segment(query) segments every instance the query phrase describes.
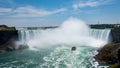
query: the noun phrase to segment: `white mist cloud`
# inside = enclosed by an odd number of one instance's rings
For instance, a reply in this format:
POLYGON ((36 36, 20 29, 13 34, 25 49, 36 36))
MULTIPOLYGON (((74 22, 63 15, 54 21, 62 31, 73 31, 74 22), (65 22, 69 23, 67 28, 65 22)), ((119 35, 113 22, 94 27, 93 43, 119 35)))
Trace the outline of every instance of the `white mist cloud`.
POLYGON ((111 2, 113 0, 88 0, 88 1, 76 3, 77 4, 73 4, 73 8, 76 9, 86 7, 95 7, 107 4, 111 2))
MULTIPOLYGON (((59 28, 53 29, 44 30, 39 32, 39 30, 37 31, 36 29, 36 33, 33 34, 35 35, 30 35, 29 33, 29 35, 25 37, 29 40, 26 41, 30 48, 36 48, 47 47, 48 49, 49 45, 51 48, 51 46, 55 46, 67 44, 67 45, 71 46, 75 45, 76 46, 82 45, 80 46, 84 46, 88 45, 86 46, 100 47, 101 43, 102 45, 103 43, 104 42, 91 37, 89 34, 89 27, 84 23, 85 22, 76 18, 70 17, 72 18, 70 18, 63 22, 63 23, 59 28), (30 38, 28 36, 31 36, 35 38, 30 38)), ((24 40, 23 41, 24 43, 24 40)))

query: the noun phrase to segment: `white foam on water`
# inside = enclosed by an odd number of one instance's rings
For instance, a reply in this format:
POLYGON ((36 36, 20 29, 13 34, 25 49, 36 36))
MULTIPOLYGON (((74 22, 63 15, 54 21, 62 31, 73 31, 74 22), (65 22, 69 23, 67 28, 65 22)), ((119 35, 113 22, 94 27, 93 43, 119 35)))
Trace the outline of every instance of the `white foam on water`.
POLYGON ((92 49, 88 47, 77 47, 76 51, 71 51, 71 47, 65 46, 60 46, 62 47, 58 47, 53 51, 55 52, 53 52, 49 55, 44 57, 43 60, 44 58, 45 63, 41 64, 40 67, 43 68, 46 66, 48 68, 53 68, 51 67, 56 68, 88 68, 86 67, 92 68, 92 63, 89 61, 91 61, 91 57, 89 57, 93 55, 92 51, 93 53, 93 49, 92 49))

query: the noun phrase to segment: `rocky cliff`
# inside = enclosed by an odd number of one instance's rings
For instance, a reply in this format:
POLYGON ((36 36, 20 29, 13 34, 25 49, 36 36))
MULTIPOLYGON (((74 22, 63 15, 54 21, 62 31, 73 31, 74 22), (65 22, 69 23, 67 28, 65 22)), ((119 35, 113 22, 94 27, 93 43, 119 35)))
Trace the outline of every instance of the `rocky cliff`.
POLYGON ((3 30, 1 31, 0 32, 0 48, 4 43, 8 42, 9 39, 14 38, 16 41, 18 38, 18 31, 16 30, 9 31, 3 30))
POLYGON ((15 46, 16 44, 15 43, 18 39, 18 31, 14 30, 9 31, 7 30, 4 30, 0 31, 0 52, 5 51, 11 51, 15 50, 15 46))
POLYGON ((112 38, 112 42, 119 43, 120 43, 120 28, 113 28, 111 31, 112 38))

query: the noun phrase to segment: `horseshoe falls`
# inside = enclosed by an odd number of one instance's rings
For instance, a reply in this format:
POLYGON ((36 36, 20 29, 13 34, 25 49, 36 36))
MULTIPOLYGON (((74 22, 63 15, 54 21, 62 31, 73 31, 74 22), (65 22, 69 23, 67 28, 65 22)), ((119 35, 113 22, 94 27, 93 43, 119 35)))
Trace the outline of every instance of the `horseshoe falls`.
POLYGON ((101 40, 108 42, 110 41, 107 39, 111 39, 109 38, 110 36, 110 31, 112 30, 108 29, 91 29, 90 35, 95 38, 101 40))
POLYGON ((2 62, 0 62, 0 67, 4 67, 19 68, 92 68, 94 67, 94 63, 92 61, 93 57, 96 53, 97 48, 101 47, 107 43, 109 42, 110 32, 112 30, 108 29, 92 29, 82 21, 78 19, 74 18, 71 18, 63 22, 63 24, 57 28, 49 29, 43 30, 45 29, 20 29, 18 30, 19 36, 19 42, 22 44, 28 45, 29 47, 28 49, 20 50, 13 52, 3 53, 0 59, 4 61, 2 62), (73 46, 77 47, 75 51, 71 51, 72 46, 73 46), (5 58, 9 59, 11 60, 4 60, 5 58))

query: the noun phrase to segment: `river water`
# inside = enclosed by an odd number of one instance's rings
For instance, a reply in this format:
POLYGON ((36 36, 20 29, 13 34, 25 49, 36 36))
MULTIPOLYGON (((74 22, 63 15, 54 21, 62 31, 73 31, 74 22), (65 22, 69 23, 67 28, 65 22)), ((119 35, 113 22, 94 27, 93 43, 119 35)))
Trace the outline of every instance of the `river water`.
POLYGON ((67 20, 59 27, 54 29, 45 29, 47 30, 39 29, 32 30, 21 28, 23 29, 18 29, 19 37, 19 44, 29 45, 29 48, 21 50, 19 50, 11 52, 1 53, 0 56, 0 68, 93 68, 94 65, 92 61, 93 57, 94 56, 97 49, 97 48, 101 47, 105 44, 108 43, 110 33, 110 29, 91 29, 82 21, 78 19, 74 18, 71 18, 67 20), (76 46, 77 49, 75 51, 71 51, 72 46, 76 46))

